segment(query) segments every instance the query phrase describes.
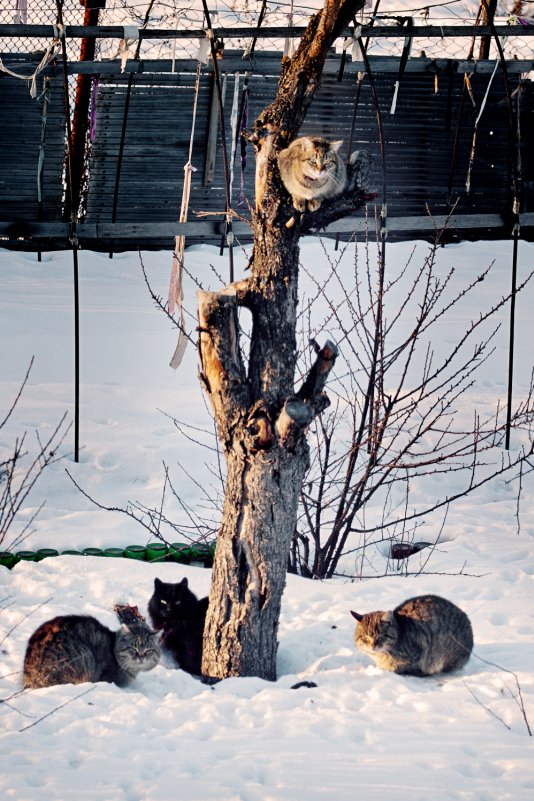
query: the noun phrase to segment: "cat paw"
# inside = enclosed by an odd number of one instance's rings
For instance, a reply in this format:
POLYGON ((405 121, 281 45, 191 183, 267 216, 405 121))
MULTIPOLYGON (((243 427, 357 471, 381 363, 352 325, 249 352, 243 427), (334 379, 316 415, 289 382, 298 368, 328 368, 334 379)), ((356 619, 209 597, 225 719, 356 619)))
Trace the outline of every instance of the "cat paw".
POLYGON ((294 197, 292 198, 293 202, 293 205, 296 210, 302 213, 306 210, 306 200, 300 198, 294 197))
POLYGON ((310 199, 308 202, 308 209, 311 213, 312 212, 316 211, 321 205, 321 201, 317 199, 310 199))

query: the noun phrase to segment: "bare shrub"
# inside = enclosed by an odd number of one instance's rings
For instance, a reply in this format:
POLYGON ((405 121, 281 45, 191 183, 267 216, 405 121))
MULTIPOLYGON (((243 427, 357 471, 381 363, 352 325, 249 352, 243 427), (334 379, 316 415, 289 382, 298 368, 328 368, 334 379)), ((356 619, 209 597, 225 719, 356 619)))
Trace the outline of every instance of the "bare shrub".
MULTIPOLYGON (((45 503, 41 504, 28 519, 19 524, 22 512, 31 492, 47 467, 63 457, 58 452, 71 426, 66 422, 66 412, 53 429, 44 436, 38 431, 35 432, 35 443, 30 446, 28 432, 24 431, 16 437, 14 443, 9 447, 0 447, 0 546, 14 549, 20 545, 28 535, 35 520, 45 503)), ((6 414, 0 421, 0 431, 6 428, 8 422, 16 411, 27 383, 33 363, 32 359, 18 392, 6 414)))
MULTIPOLYGON (((499 404, 481 414, 474 409, 470 422, 459 414, 459 406, 475 383, 476 372, 493 354, 495 336, 499 326, 495 316, 511 299, 505 295, 459 331, 450 346, 440 340, 440 322, 450 319, 492 270, 492 265, 468 280, 459 291, 452 288, 453 269, 440 275, 436 263, 438 236, 420 266, 412 256, 396 274, 383 274, 379 252, 376 268, 370 247, 355 247, 354 274, 349 278, 325 248, 331 271, 325 279, 305 269, 317 290, 303 310, 304 327, 312 338, 316 329, 338 330, 341 355, 337 364, 337 381, 329 382, 329 393, 338 392, 330 413, 316 419, 311 432, 315 441, 311 467, 303 485, 301 508, 290 557, 290 569, 312 578, 329 578, 337 574, 341 558, 351 556, 353 567, 350 576, 363 575, 369 546, 378 543, 411 546, 413 552, 431 543, 417 543, 416 536, 421 525, 433 513, 441 510, 445 516, 449 505, 497 477, 512 473, 517 477, 519 495, 523 466, 533 452, 531 429, 534 413, 532 377, 527 395, 511 412, 511 428, 525 430, 523 446, 514 453, 499 449, 505 436, 506 410, 499 404), (312 307, 321 300, 325 305, 326 315, 319 325, 311 327, 312 307), (415 483, 428 489, 412 501, 412 488, 415 483), (335 305, 330 298, 341 296, 335 305)), ((385 571, 399 568, 393 557, 385 571)), ((531 272, 519 287, 519 292, 533 276, 531 272)))

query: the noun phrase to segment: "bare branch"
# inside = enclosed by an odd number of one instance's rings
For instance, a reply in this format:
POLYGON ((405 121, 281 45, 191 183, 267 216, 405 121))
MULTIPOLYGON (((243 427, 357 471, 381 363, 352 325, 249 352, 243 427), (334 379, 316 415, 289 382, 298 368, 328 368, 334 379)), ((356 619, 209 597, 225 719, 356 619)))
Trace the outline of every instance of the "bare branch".
MULTIPOLYGON (((18 519, 27 501, 29 495, 46 468, 63 458, 65 454, 58 453, 72 425, 66 425, 67 413, 65 413, 51 432, 44 440, 36 430, 37 447, 30 454, 30 449, 26 447, 27 431, 16 438, 11 452, 0 461, 0 544, 4 541, 18 519)), ((10 547, 15 547, 28 535, 35 520, 44 505, 44 501, 32 514, 13 537, 10 547)), ((30 370, 33 363, 33 358, 17 394, 6 416, 0 424, 0 430, 4 427, 16 408, 28 379, 30 370)))
MULTIPOLYGON (((515 693, 503 682, 509 693, 519 709, 528 734, 531 738, 533 734, 527 714, 521 688, 517 674, 512 670, 496 663, 485 659, 473 651, 473 656, 483 663, 506 673, 513 677, 516 688, 517 694, 515 693)), ((488 707, 485 704, 481 704, 488 712, 499 720, 508 730, 512 729, 507 724, 488 707)), ((479 700, 464 681, 464 684, 468 690, 480 704, 479 700)))
POLYGON ((37 611, 43 606, 49 603, 53 599, 53 595, 51 597, 44 601, 39 604, 27 613, 15 624, 9 629, 3 638, 0 642, 0 647, 5 641, 13 632, 19 626, 29 617, 37 611))
POLYGON ((145 267, 142 256, 141 251, 139 251, 138 254, 144 280, 150 295, 156 307, 165 314, 165 315, 173 325, 175 327, 181 331, 183 335, 187 338, 192 345, 196 346, 196 342, 179 321, 169 311, 167 303, 158 295, 154 292, 150 283, 145 267))
MULTIPOLYGON (((337 565, 342 556, 356 552, 364 555, 367 544, 413 536, 417 528, 432 514, 469 495, 497 477, 512 474, 521 487, 525 465, 533 453, 533 446, 528 444, 514 456, 504 454, 496 461, 495 452, 506 426, 500 403, 484 417, 474 412, 472 425, 457 422, 459 404, 474 384, 476 373, 492 354, 496 327, 470 348, 465 347, 510 298, 501 298, 458 334, 457 340, 437 363, 428 341, 433 328, 487 277, 490 267, 461 289, 449 292, 453 271, 449 270, 443 278, 436 278, 434 267, 438 245, 434 242, 420 267, 413 267, 414 252, 408 258, 415 276, 396 305, 388 303, 389 321, 381 308, 394 286, 398 295, 400 276, 407 276, 406 265, 382 285, 368 257, 364 277, 357 273, 353 288, 345 290, 343 302, 330 302, 329 282, 334 282, 344 291, 344 283, 337 265, 330 256, 330 270, 323 283, 312 272, 317 294, 328 304, 324 320, 343 330, 342 344, 350 347, 352 362, 329 388, 343 398, 325 427, 316 426, 320 455, 312 458, 310 471, 303 491, 302 508, 295 550, 297 560, 299 543, 313 544, 314 555, 306 569, 314 575, 329 577, 337 573, 337 565), (413 507, 391 502, 393 488, 405 485, 409 492, 409 477, 421 479, 454 473, 465 478, 462 485, 454 494, 429 499, 429 503, 413 507), (371 500, 378 500, 383 512, 381 520, 364 520, 371 500), (325 432, 342 428, 345 440, 348 425, 349 447, 335 441, 325 432), (411 321, 408 335, 399 342, 397 330, 405 318, 411 321)), ((533 385, 512 415, 512 427, 530 429, 534 421, 533 385)), ((434 549, 429 549, 420 570, 426 570, 434 549)))
POLYGON ((61 709, 72 702, 77 700, 91 692, 96 688, 96 684, 59 705, 49 712, 42 716, 38 719, 32 723, 18 730, 20 734, 21 733, 37 725, 44 720, 54 714, 61 709))

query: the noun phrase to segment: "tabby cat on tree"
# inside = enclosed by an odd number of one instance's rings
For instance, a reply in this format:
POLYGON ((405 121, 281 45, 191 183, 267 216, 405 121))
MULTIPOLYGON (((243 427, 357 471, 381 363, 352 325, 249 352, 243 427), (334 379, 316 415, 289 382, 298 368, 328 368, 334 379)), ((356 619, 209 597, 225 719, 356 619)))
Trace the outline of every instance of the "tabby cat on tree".
POLYGON ((207 596, 199 600, 195 594, 188 588, 188 580, 185 576, 180 583, 166 583, 155 577, 154 591, 148 605, 148 611, 153 627, 161 633, 160 643, 163 651, 170 655, 179 668, 194 675, 201 675, 203 633, 209 600, 207 596))
POLYGON ((410 598, 389 612, 376 611, 365 614, 351 613, 358 622, 355 634, 355 642, 358 649, 371 657, 380 668, 402 674, 425 676, 457 670, 464 666, 469 659, 473 646, 473 636, 471 624, 467 615, 452 602, 435 595, 427 595, 410 598))
POLYGON ((160 650, 155 633, 144 622, 134 625, 124 625, 116 632, 110 630, 93 617, 80 615, 57 616, 39 626, 29 640, 24 661, 24 687, 37 688, 61 684, 105 681, 123 687, 133 681, 139 672, 151 670, 159 663, 160 650))
POLYGON ((281 177, 285 187, 291 196, 295 209, 303 213, 307 206, 309 211, 315 211, 320 207, 323 200, 333 197, 344 190, 347 178, 345 165, 338 153, 343 141, 331 142, 321 137, 301 137, 296 139, 285 149, 278 154, 278 165, 281 177))

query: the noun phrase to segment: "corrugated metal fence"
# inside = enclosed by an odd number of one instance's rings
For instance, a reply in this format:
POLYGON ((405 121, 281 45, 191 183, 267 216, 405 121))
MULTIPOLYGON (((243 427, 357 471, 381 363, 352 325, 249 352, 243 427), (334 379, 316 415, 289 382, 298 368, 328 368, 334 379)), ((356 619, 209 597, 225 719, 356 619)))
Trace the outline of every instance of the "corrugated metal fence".
MULTIPOLYGON (((395 113, 390 114, 396 73, 389 71, 375 74, 384 127, 389 218, 396 219, 446 214, 456 202, 455 215, 475 215, 462 237, 487 237, 496 213, 506 222, 511 212, 511 183, 513 151, 504 81, 500 68, 490 86, 491 72, 472 74, 468 84, 454 61, 444 70, 407 71, 401 81, 395 113), (473 150, 474 123, 482 108, 473 150), (470 190, 465 189, 470 174, 470 190)), ((188 71, 99 76, 96 86, 95 134, 89 152, 85 208, 79 235, 90 247, 124 246, 167 247, 172 243, 171 224, 178 220, 192 125, 195 76, 193 63, 188 71)), ((63 191, 64 123, 61 76, 49 78, 45 134, 43 139, 43 97, 33 101, 22 83, 4 75, 0 80, 0 225, 0 233, 28 234, 36 221, 60 222, 63 191), (37 199, 38 159, 42 158, 42 200, 37 199)), ((339 81, 339 60, 333 58, 301 132, 344 140, 344 155, 352 137, 352 150, 368 150, 374 157, 369 186, 379 191, 383 182, 376 116, 368 81, 364 78, 358 93, 356 73, 347 71, 339 81)), ((200 80, 192 162, 194 169, 188 219, 196 221, 195 212, 224 212, 225 198, 219 126, 213 100, 213 74, 205 71, 200 80)), ((248 126, 276 94, 278 67, 260 74, 224 73, 224 107, 229 152, 232 148, 232 110, 241 107, 245 79, 248 92, 248 126)), ((521 124, 522 212, 533 212, 532 189, 534 178, 534 110, 532 82, 511 75, 512 90, 517 90, 514 101, 521 124)), ((232 208, 246 216, 254 195, 254 154, 249 144, 244 165, 239 144, 233 170, 232 208)), ((216 237, 222 226, 205 222, 190 226, 189 232, 195 239, 216 237)), ((246 237, 247 226, 236 227, 246 237)), ((48 228, 50 240, 54 235, 53 227, 48 228)))
POLYGON ((65 154, 65 114, 62 83, 58 80, 40 80, 36 99, 31 96, 25 83, 4 75, 0 79, 0 221, 27 221, 28 222, 61 220, 63 193, 63 169, 65 154))

